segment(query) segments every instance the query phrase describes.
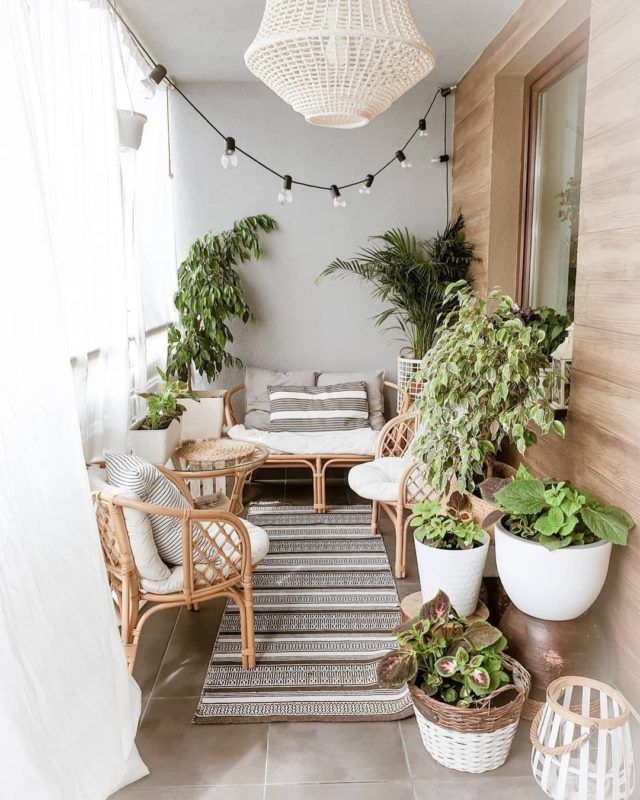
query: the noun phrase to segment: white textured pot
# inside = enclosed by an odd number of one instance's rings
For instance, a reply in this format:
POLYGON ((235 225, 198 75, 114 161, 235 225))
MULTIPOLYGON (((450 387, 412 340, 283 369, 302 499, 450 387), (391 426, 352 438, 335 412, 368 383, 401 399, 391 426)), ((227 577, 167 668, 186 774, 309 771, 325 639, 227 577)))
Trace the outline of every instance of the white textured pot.
POLYGON ((143 131, 147 118, 144 114, 124 109, 117 109, 117 115, 120 150, 136 150, 140 147, 143 131))
POLYGON ((575 619, 587 611, 598 597, 606 579, 612 547, 611 543, 601 541, 588 545, 568 547, 551 551, 539 543, 530 541, 509 533, 499 520, 494 526, 497 564, 499 576, 510 599, 519 610, 531 616, 546 620, 561 621, 575 619))
POLYGON ((168 428, 160 430, 142 430, 137 427, 128 431, 127 445, 133 454, 154 464, 164 465, 180 443, 180 432, 181 428, 179 420, 173 420, 168 428))
POLYGON ((482 577, 489 546, 489 536, 485 531, 483 544, 468 550, 451 550, 439 549, 422 543, 414 538, 421 590, 423 601, 427 602, 440 590, 445 592, 459 615, 468 616, 476 610, 482 577))
POLYGON ((201 396, 200 392, 196 392, 200 397, 199 402, 191 399, 181 399, 177 401, 186 408, 181 417, 181 441, 206 439, 211 438, 220 438, 222 433, 223 421, 224 402, 222 397, 201 396))

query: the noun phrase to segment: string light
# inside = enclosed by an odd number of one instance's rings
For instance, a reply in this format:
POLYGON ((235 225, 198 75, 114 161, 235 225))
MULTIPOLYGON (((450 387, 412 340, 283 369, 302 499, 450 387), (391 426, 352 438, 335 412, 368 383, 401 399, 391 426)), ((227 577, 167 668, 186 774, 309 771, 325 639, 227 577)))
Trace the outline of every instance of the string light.
POLYGON ((236 152, 235 138, 231 137, 226 137, 225 144, 225 150, 221 158, 221 164, 226 170, 236 168, 238 164, 238 158, 236 152))
POLYGON ((342 197, 339 189, 337 185, 333 184, 330 188, 330 191, 333 198, 333 206, 337 209, 346 207, 346 200, 342 197))
POLYGON ((141 82, 146 91, 147 98, 150 99, 154 96, 159 85, 167 76, 167 71, 165 67, 160 64, 156 64, 147 77, 142 80, 141 82))
POLYGON ((221 158, 222 167, 230 170, 238 165, 238 152, 284 182, 278 196, 279 203, 281 195, 286 206, 294 199, 290 189, 294 185, 325 191, 330 190, 335 208, 342 208, 346 206, 346 201, 339 191, 358 186, 358 193, 365 196, 369 194, 374 179, 397 159, 403 169, 410 169, 411 165, 404 152, 415 136, 424 137, 429 135, 426 126, 426 120, 439 96, 445 100, 444 136, 445 140, 445 151, 443 155, 431 159, 432 163, 447 163, 450 157, 446 152, 447 122, 446 109, 446 97, 456 89, 456 85, 439 88, 435 93, 423 117, 418 120, 417 126, 400 150, 377 170, 367 175, 364 181, 360 179, 346 184, 328 186, 295 179, 281 173, 242 148, 236 146, 234 138, 225 135, 168 75, 165 66, 156 63, 149 52, 129 25, 120 14, 112 0, 106 0, 110 10, 130 36, 135 46, 152 68, 150 73, 142 82, 151 97, 156 92, 158 85, 164 81, 173 88, 201 119, 219 136, 225 140, 225 150, 221 158))
POLYGON ((359 187, 358 192, 361 196, 366 196, 370 195, 371 191, 371 187, 374 180, 374 176, 372 174, 368 174, 363 184, 359 187))
POLYGON ((293 200, 293 195, 291 189, 292 183, 292 179, 290 175, 284 175, 282 187, 277 197, 278 202, 282 205, 290 205, 293 200))
POLYGON ((398 161, 400 165, 403 169, 409 169, 413 166, 407 159, 403 151, 404 150, 397 150, 395 157, 398 161))

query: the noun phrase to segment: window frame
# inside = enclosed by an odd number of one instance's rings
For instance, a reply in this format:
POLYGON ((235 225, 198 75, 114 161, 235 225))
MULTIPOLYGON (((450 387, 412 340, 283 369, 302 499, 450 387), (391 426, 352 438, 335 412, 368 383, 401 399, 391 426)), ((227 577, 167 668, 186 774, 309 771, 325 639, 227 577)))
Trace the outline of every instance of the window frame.
POLYGON ((536 149, 538 138, 538 100, 541 93, 566 75, 580 63, 588 58, 588 44, 589 26, 587 21, 539 63, 525 78, 524 86, 523 169, 519 257, 516 284, 516 297, 520 307, 529 308, 529 299, 535 179, 536 149))

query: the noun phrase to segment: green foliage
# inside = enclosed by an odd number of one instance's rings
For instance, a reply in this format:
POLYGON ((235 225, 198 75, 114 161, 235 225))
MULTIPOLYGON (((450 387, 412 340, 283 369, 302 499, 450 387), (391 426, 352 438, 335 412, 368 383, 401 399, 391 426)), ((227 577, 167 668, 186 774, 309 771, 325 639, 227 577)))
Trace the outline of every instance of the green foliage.
POLYGON ((192 364, 199 373, 212 381, 225 366, 242 367, 241 360, 227 352, 227 345, 234 340, 227 322, 237 318, 246 323, 254 319, 247 303, 241 279, 235 268, 239 263, 261 256, 260 233, 274 231, 277 222, 267 215, 257 215, 235 222, 232 229, 218 234, 208 233, 193 243, 186 258, 178 269, 178 289, 173 300, 179 314, 179 326, 171 325, 168 332, 168 373, 190 383, 192 364))
POLYGON ((624 510, 611 506, 603 506, 584 492, 567 483, 536 479, 521 465, 514 480, 496 493, 495 498, 506 515, 505 526, 512 533, 540 543, 550 550, 576 545, 590 544, 600 540, 622 545, 626 545, 629 530, 634 526, 634 522, 624 510))
POLYGON ((401 337, 410 347, 415 358, 421 358, 432 346, 441 315, 451 310, 455 304, 455 297, 445 297, 446 286, 451 282, 466 278, 470 266, 475 259, 473 246, 465 241, 463 216, 459 216, 450 222, 442 233, 425 242, 420 242, 406 230, 393 229, 382 235, 370 237, 378 245, 363 249, 355 259, 348 261, 337 259, 322 272, 318 279, 335 274, 352 274, 372 284, 374 297, 390 305, 374 318, 376 327, 389 321, 393 323, 389 327, 400 331, 401 337))
POLYGON ((466 707, 511 681, 504 669, 500 655, 508 643, 498 629, 483 620, 469 624, 466 619, 457 615, 445 593, 441 591, 423 606, 418 617, 400 626, 394 631, 400 649, 389 652, 381 661, 378 668, 378 682, 382 688, 397 688, 408 682, 414 682, 427 694, 445 703, 466 707))
POLYGON ((544 338, 541 344, 543 351, 549 360, 552 354, 566 338, 567 334, 567 329, 571 322, 571 318, 565 314, 560 314, 552 308, 546 306, 542 306, 522 314, 522 318, 526 325, 535 330, 542 330, 544 334, 544 338))
POLYGON ((434 346, 425 356, 414 380, 423 382, 422 391, 414 404, 423 424, 412 453, 425 463, 425 479, 437 491, 446 491, 456 480, 458 491, 471 491, 484 475, 487 463, 505 441, 514 442, 521 454, 538 439, 530 424, 534 423, 545 433, 552 429, 562 437, 564 429, 561 423, 556 422, 548 400, 550 375, 543 372, 548 363, 545 351, 545 334, 541 328, 526 326, 514 301, 495 290, 488 297, 495 307, 488 311, 488 301, 463 283, 448 286, 447 294, 456 296, 460 307, 447 315, 434 346))
POLYGON ((178 419, 186 408, 177 402, 179 399, 188 398, 199 402, 199 398, 188 389, 187 384, 181 381, 169 379, 166 373, 157 367, 157 372, 161 380, 161 391, 151 393, 145 392, 137 395, 147 400, 146 415, 141 425, 141 429, 151 430, 166 429, 174 419, 178 419))
POLYGON ((414 535, 418 541, 439 549, 458 550, 467 550, 484 542, 485 535, 481 527, 475 523, 471 515, 468 511, 449 506, 444 511, 438 499, 431 501, 426 501, 418 504, 414 507, 410 525, 416 528, 414 535))

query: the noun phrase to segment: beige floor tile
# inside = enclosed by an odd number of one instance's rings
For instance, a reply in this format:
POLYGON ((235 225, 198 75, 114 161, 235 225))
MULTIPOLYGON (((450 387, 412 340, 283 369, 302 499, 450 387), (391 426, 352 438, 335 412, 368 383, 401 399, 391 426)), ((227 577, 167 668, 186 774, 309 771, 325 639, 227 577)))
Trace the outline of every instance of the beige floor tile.
POLYGON ((111 800, 263 800, 264 790, 263 785, 245 786, 199 787, 140 788, 135 784, 112 796, 111 800))
POLYGON ((535 782, 534 777, 524 778, 498 777, 494 774, 486 779, 484 775, 471 776, 471 780, 463 781, 454 779, 447 781, 419 780, 414 782, 415 800, 540 800, 545 796, 535 782))
POLYGON ((268 725, 193 725, 191 721, 196 705, 196 699, 151 699, 149 703, 136 740, 141 756, 152 773, 138 783, 138 788, 154 787, 253 784, 260 784, 264 782, 268 725))
POLYGON ((285 785, 270 785, 266 787, 265 800, 414 800, 413 788, 410 781, 391 781, 385 782, 351 783, 336 783, 285 785))
POLYGON ((404 780, 409 778, 398 725, 394 722, 350 723, 275 723, 270 726, 267 784, 293 783, 351 782, 404 780))
POLYGON ((201 693, 213 647, 215 634, 207 638, 195 636, 174 636, 170 641, 151 696, 155 699, 160 698, 191 698, 195 709, 195 702, 201 693))
POLYGON ((133 675, 141 690, 143 698, 148 697, 151 692, 163 658, 169 642, 169 636, 147 635, 143 634, 140 639, 137 653, 133 675))
POLYGON ((530 723, 522 721, 517 731, 509 757, 503 766, 495 770, 477 775, 449 770, 436 762, 429 754, 422 743, 415 718, 408 718, 400 723, 411 774, 414 779, 451 780, 453 775, 457 780, 475 780, 480 782, 503 777, 523 777, 531 775, 530 757, 531 749, 529 738, 529 729, 530 723))

